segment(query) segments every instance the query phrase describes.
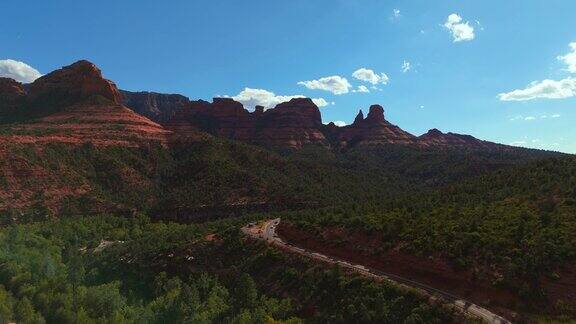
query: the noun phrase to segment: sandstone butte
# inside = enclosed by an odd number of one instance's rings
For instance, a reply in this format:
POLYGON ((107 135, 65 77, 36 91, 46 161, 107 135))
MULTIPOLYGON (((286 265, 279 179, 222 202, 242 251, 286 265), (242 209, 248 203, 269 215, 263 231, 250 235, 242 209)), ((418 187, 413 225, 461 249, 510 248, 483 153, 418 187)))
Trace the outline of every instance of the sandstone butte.
MULTIPOLYGON (((308 145, 317 145, 337 150, 355 147, 366 147, 386 145, 408 145, 418 148, 513 149, 503 145, 481 141, 471 136, 440 132, 434 129, 419 137, 413 135, 392 124, 385 119, 383 106, 372 105, 366 117, 361 110, 352 124, 340 128, 333 123, 323 124, 319 108, 309 98, 296 98, 270 109, 258 106, 251 112, 231 98, 214 98, 212 102, 200 100, 192 101, 183 95, 122 91, 112 82, 104 78, 101 72, 94 64, 83 60, 45 75, 30 84, 22 84, 11 79, 0 78, 0 173, 8 186, 0 189, 0 208, 26 206, 32 203, 35 192, 42 192, 49 206, 56 206, 65 196, 78 196, 93 190, 90 183, 81 181, 65 182, 62 177, 62 171, 74 179, 74 170, 52 170, 30 160, 25 155, 13 153, 17 146, 36 152, 40 158, 49 144, 69 145, 73 147, 88 144, 98 147, 132 147, 184 145, 212 137, 218 137, 270 147, 293 150, 308 145)), ((150 185, 133 170, 124 170, 123 180, 135 186, 150 185)))
POLYGON ((100 70, 93 63, 83 60, 45 75, 27 86, 10 79, 0 78, 0 120, 11 121, 11 131, 4 131, 0 137, 0 143, 35 143, 39 144, 57 142, 77 145, 89 142, 97 146, 117 145, 134 147, 154 143, 165 145, 201 140, 213 136, 276 148, 297 149, 307 145, 318 145, 338 149, 360 146, 370 146, 386 144, 414 145, 420 147, 458 147, 478 149, 498 149, 506 146, 479 140, 471 136, 450 133, 446 134, 434 129, 419 137, 413 135, 392 124, 385 119, 383 106, 372 105, 366 118, 361 110, 352 124, 340 128, 333 124, 323 125, 319 108, 309 98, 296 98, 270 109, 259 106, 253 111, 248 110, 240 103, 230 98, 214 98, 212 102, 200 100, 192 101, 183 95, 122 91, 112 82, 104 78, 100 70), (17 123, 23 119, 26 123, 17 123))

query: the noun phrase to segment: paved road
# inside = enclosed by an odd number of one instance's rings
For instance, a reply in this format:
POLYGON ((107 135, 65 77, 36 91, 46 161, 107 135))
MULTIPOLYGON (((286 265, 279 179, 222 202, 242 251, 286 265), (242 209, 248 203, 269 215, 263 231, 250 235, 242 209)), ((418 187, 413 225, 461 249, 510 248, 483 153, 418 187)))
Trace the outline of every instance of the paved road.
POLYGON ((443 301, 452 305, 457 309, 468 315, 482 320, 488 323, 498 324, 511 322, 485 308, 441 290, 399 276, 368 268, 362 265, 354 264, 332 257, 298 247, 284 241, 277 236, 276 229, 281 219, 273 219, 260 224, 252 223, 242 228, 244 233, 254 238, 264 240, 271 244, 292 252, 296 253, 324 262, 332 264, 337 264, 344 268, 352 270, 364 276, 374 278, 386 280, 400 286, 416 290, 422 294, 434 300, 438 300, 443 301))

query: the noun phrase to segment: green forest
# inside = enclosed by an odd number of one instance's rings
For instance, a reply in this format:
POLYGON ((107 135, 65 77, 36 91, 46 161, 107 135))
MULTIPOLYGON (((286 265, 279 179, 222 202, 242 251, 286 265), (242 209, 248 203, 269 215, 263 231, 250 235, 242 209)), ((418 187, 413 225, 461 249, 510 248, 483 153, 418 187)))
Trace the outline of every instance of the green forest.
POLYGON ((257 323, 346 322, 352 321, 390 323, 444 323, 453 321, 454 315, 440 307, 431 306, 413 293, 345 274, 339 269, 326 269, 299 258, 284 255, 262 244, 246 241, 237 230, 248 219, 225 220, 195 225, 151 222, 144 216, 130 218, 100 215, 90 217, 68 218, 55 222, 37 222, 32 224, 7 226, 0 231, 0 322, 37 323, 257 323))
POLYGON ((521 297, 527 304, 513 309, 531 318, 567 319, 576 316, 574 302, 550 295, 542 283, 570 279, 566 271, 576 267, 576 159, 571 156, 535 150, 470 151, 392 146, 364 147, 338 152, 310 146, 295 152, 281 152, 219 139, 211 139, 180 147, 147 146, 136 148, 47 145, 40 149, 18 143, 8 147, 14 159, 25 161, 28 168, 43 170, 44 177, 28 177, 14 185, 14 179, 0 178, 0 185, 16 200, 31 192, 26 207, 9 206, 0 212, 0 310, 1 322, 44 323, 198 323, 221 322, 234 323, 317 322, 440 323, 464 321, 457 315, 410 292, 307 261, 245 239, 238 230, 253 220, 281 217, 283 222, 324 239, 327 243, 356 248, 361 254, 379 256, 393 250, 423 258, 432 257, 446 259, 454 269, 470 270, 477 277, 521 297), (336 242, 323 235, 326 228, 343 228, 347 231, 378 238, 378 245, 363 249, 345 235, 336 242), (52 187, 89 187, 82 195, 53 196, 52 187))

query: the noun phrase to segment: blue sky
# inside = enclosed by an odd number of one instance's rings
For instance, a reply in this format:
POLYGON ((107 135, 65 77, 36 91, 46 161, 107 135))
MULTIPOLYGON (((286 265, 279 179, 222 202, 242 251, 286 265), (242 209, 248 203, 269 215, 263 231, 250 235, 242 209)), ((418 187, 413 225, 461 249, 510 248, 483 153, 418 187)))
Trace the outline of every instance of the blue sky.
MULTIPOLYGON (((97 64, 108 78, 114 80, 123 89, 179 93, 195 98, 209 99, 218 95, 234 96, 247 102, 264 101, 269 104, 287 97, 272 97, 271 92, 278 96, 307 95, 328 106, 321 108, 324 121, 351 122, 359 109, 377 103, 384 105, 388 120, 417 135, 432 128, 468 134, 490 141, 576 153, 576 67, 570 68, 576 57, 570 44, 576 42, 576 2, 572 0, 450 0, 436 1, 422 0, 400 1, 376 0, 206 1, 79 1, 3 0, 0 4, 0 60, 12 60, 25 63, 41 73, 46 73, 80 59, 87 59, 97 64), (404 72, 402 68, 405 62, 410 63, 410 69, 404 72)), ((0 65, 0 73, 10 71, 0 65)), ((13 61, 1 61, 10 66, 13 61)))

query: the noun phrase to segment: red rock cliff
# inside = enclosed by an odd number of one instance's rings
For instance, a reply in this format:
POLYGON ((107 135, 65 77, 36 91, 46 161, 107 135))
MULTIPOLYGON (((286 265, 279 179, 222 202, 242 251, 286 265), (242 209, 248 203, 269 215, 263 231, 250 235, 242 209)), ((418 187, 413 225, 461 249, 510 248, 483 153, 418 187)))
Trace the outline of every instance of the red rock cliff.
POLYGON ((366 118, 364 120, 362 112, 360 111, 353 124, 341 128, 338 135, 335 137, 339 146, 348 147, 358 145, 400 144, 414 144, 416 139, 413 135, 386 121, 384 117, 384 110, 382 106, 378 105, 372 105, 366 118))
POLYGON ((58 109, 92 98, 98 97, 103 98, 113 103, 118 104, 122 104, 122 97, 115 84, 112 82, 103 78, 100 70, 93 64, 85 60, 81 60, 73 64, 52 72, 39 78, 30 85, 28 97, 29 105, 40 108, 45 107, 51 108, 51 110, 58 109))
POLYGON ((8 78, 0 78, 0 120, 5 116, 12 114, 22 105, 26 94, 22 84, 12 79, 8 78))

